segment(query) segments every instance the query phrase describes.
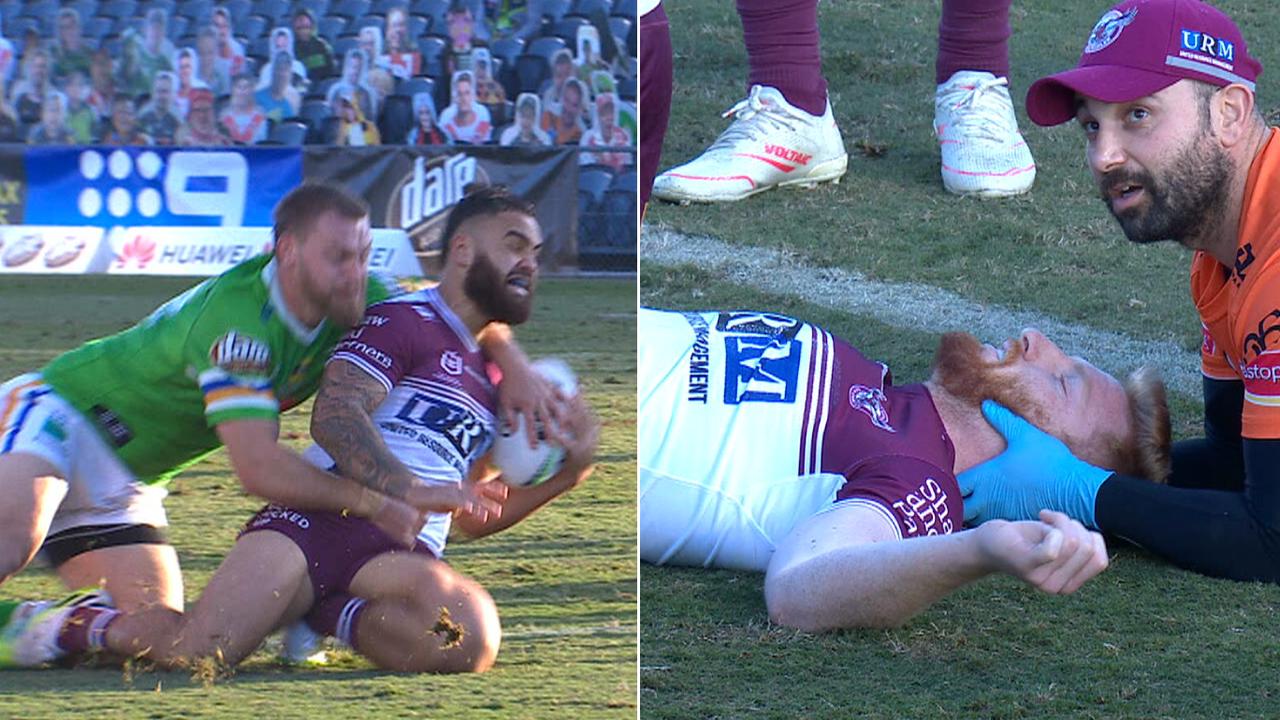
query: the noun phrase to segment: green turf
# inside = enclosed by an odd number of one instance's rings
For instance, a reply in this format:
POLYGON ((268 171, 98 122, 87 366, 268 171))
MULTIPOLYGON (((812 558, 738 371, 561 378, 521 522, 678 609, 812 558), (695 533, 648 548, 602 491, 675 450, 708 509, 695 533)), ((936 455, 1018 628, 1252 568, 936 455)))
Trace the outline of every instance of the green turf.
MULTIPOLYGON (((493 594, 503 619, 504 639, 497 666, 486 675, 469 677, 410 676, 379 672, 357 657, 347 656, 334 668, 299 670, 278 667, 266 652, 251 657, 233 677, 207 684, 182 673, 123 673, 118 670, 0 671, 0 718, 178 718, 503 717, 507 718, 634 717, 636 693, 635 432, 635 282, 614 280, 543 282, 532 321, 517 333, 529 354, 562 356, 574 367, 603 426, 596 473, 585 484, 507 532, 472 543, 455 543, 448 551, 453 566, 483 583, 493 594)), ((0 277, 0 377, 32 369, 59 351, 126 326, 193 281, 172 279, 0 277)), ((184 572, 188 601, 194 599, 245 521, 262 503, 241 493, 223 452, 179 475, 166 504, 184 572)), ((58 582, 47 570, 29 569, 0 588, 0 598, 56 595, 58 582)), ((282 433, 294 446, 304 446, 310 404, 287 414, 282 433)))
MULTIPOLYGON (((1112 543, 1112 567, 1073 597, 1045 597, 1008 578, 988 579, 947 598, 900 629, 811 636, 768 624, 759 574, 641 566, 641 706, 643 718, 1039 718, 1193 718, 1280 717, 1277 634, 1280 587, 1207 579, 1169 566, 1138 550, 1112 543)), ((849 172, 841 183, 807 191, 771 191, 739 204, 713 206, 650 204, 645 225, 773 249, 818 268, 835 266, 881 281, 920 283, 951 291, 975 302, 1036 311, 1062 320, 1190 350, 1200 345, 1199 324, 1186 287, 1189 253, 1173 245, 1130 246, 1097 198, 1085 163, 1083 134, 1073 124, 1047 130, 1031 125, 1022 109, 1025 90, 1036 77, 1074 65, 1088 31, 1109 2, 1013 2, 1011 49, 1014 106, 1039 167, 1035 188, 1024 197, 999 201, 955 198, 943 191, 932 130, 935 42, 940 3, 921 0, 820 3, 824 65, 835 113, 851 155, 849 172), (881 158, 858 151, 861 141, 886 148, 881 158)), ((685 162, 725 127, 718 114, 745 95, 746 60, 732 3, 667 3, 675 50, 675 96, 662 166, 685 162)), ((923 380, 937 336, 777 295, 768 295, 694 267, 667 267, 644 261, 642 245, 641 299, 644 304, 682 308, 738 307, 781 311, 819 323, 891 366, 899 383, 923 380)), ((1280 67, 1280 20, 1271 3, 1224 0, 1216 3, 1239 20, 1252 53, 1273 73, 1280 67)), ((1184 437, 1199 433, 1199 398, 1173 397, 1175 435, 1184 437)), ((1280 98, 1277 82, 1263 74, 1258 104, 1272 117, 1280 98)), ((1166 373, 1198 371, 1188 351, 1188 367, 1162 369, 1166 373)))

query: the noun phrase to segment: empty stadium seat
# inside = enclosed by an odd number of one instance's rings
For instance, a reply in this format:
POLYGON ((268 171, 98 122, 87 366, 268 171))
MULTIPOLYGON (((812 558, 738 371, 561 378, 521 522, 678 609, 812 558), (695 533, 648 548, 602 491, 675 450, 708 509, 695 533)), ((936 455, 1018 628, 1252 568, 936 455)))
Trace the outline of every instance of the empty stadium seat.
POLYGON ((269 133, 268 141, 273 144, 292 146, 299 146, 304 144, 308 134, 308 126, 304 123, 292 119, 288 119, 275 124, 269 133))
MULTIPOLYGON (((99 7, 97 13, 101 15, 116 18, 132 18, 135 14, 137 6, 136 0, 105 0, 99 7)), ((8 34, 8 28, 6 28, 6 34, 8 34)))
POLYGON ((412 109, 411 101, 407 96, 393 95, 385 98, 377 123, 383 144, 403 144, 406 136, 414 124, 415 120, 412 109))
POLYGON ((282 19, 287 18, 290 12, 290 3, 286 0, 255 0, 252 7, 252 13, 260 14, 270 19, 274 23, 282 19))
POLYGON ((443 23, 447 11, 450 4, 450 0, 413 0, 409 7, 411 13, 432 18, 436 23, 443 23))
POLYGON ((611 0, 574 0, 570 13, 590 18, 594 13, 599 12, 605 15, 609 15, 612 9, 612 4, 611 0))
POLYGON ((236 36, 242 36, 252 42, 262 38, 274 24, 274 20, 260 14, 251 14, 233 19, 236 36))
POLYGON ((353 19, 362 17, 370 12, 371 4, 370 0, 338 0, 337 4, 330 8, 330 13, 342 15, 353 19))
POLYGON ((500 58, 506 66, 514 65, 516 57, 525 52, 525 43, 522 39, 513 37, 506 37, 494 41, 490 46, 491 55, 495 58, 500 58))
POLYGON ((436 82, 433 78, 425 76, 416 76, 402 81, 397 87, 396 94, 411 99, 416 95, 420 93, 424 93, 433 97, 436 89, 436 82))
POLYGON ((563 38, 553 36, 537 37, 528 44, 524 54, 540 56, 550 62, 554 53, 561 49, 569 47, 563 38))
POLYGON ((572 6, 572 0, 545 0, 543 7, 543 11, 544 17, 550 18, 553 23, 561 20, 570 10, 572 6))
POLYGON ((524 54, 517 57, 515 67, 515 74, 518 80, 519 91, 537 93, 543 82, 551 76, 550 66, 546 58, 539 55, 524 54))
POLYGON ((322 17, 318 21, 317 34, 326 39, 332 45, 336 40, 340 36, 346 32, 349 22, 349 18, 339 15, 327 15, 322 17))
POLYGON ((419 51, 422 56, 422 68, 425 74, 437 77, 442 77, 444 70, 443 57, 448 45, 446 38, 432 35, 420 38, 418 42, 419 51))

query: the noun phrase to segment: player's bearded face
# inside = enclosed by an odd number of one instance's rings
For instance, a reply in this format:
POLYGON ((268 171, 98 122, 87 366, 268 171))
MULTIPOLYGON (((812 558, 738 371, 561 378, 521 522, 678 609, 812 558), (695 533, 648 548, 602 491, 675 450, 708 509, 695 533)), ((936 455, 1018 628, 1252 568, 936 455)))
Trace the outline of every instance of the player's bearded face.
POLYGON ((1226 203, 1232 169, 1229 158, 1213 137, 1209 128, 1203 124, 1161 169, 1153 171, 1126 164, 1101 175, 1099 182, 1101 197, 1130 241, 1140 243, 1174 240, 1193 247, 1211 225, 1217 222, 1226 203), (1143 194, 1138 203, 1116 210, 1116 204, 1121 197, 1134 192, 1143 194))
POLYGON ((984 346, 972 335, 959 332, 943 334, 934 358, 933 377, 949 393, 975 407, 985 400, 992 399, 1040 427, 1045 427, 1049 419, 1049 412, 1036 401, 1027 388, 1016 381, 1011 370, 1022 357, 1022 343, 1012 342, 1004 357, 994 361, 984 355, 984 346))
POLYGON ((467 271, 464 281, 464 290, 469 298, 492 320, 513 325, 525 322, 531 313, 533 294, 536 280, 535 273, 517 262, 506 274, 500 270, 486 251, 477 246, 474 259, 467 271))

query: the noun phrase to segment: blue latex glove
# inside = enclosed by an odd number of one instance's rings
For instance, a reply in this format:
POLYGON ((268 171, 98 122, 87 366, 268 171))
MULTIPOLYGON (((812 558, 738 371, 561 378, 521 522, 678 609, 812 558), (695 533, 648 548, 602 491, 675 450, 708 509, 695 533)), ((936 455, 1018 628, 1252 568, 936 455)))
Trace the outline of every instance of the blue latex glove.
POLYGON ((1008 447, 1002 454, 961 474, 958 479, 964 503, 966 524, 979 524, 991 519, 1036 520, 1041 509, 1055 510, 1066 514, 1092 529, 1096 529, 1094 506, 1098 489, 1112 473, 1077 459, 1061 441, 1043 432, 996 402, 989 400, 982 404, 983 415, 1006 439, 1008 447))

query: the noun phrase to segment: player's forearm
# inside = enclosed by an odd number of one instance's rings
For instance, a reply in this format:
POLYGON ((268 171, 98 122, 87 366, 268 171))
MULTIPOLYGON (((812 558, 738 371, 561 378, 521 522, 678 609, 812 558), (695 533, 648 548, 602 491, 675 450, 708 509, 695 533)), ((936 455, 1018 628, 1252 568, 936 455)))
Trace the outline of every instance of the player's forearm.
POLYGON ((478 336, 477 340, 485 356, 499 367, 505 375, 529 365, 531 361, 515 340, 513 332, 508 325, 494 322, 487 325, 478 336))
POLYGON ((415 476, 392 454, 367 411, 356 403, 316 403, 311 424, 311 436, 334 460, 343 476, 364 487, 393 498, 403 499, 407 491, 416 481, 415 476))
POLYGON ((459 518, 459 529, 470 537, 477 538, 493 534, 509 528, 525 519, 535 511, 576 486, 589 474, 590 469, 566 469, 541 484, 531 487, 514 487, 509 489, 500 517, 490 517, 486 522, 467 522, 464 518, 459 518))
POLYGON ((766 602, 771 620, 779 624, 811 632, 860 627, 865 628, 896 627, 953 591, 996 570, 979 550, 972 530, 959 533, 894 541, 872 542, 833 548, 800 561, 776 566, 771 562, 765 585, 766 602))
POLYGON ((348 512, 364 517, 371 517, 381 508, 385 500, 380 494, 364 486, 316 467, 288 448, 277 445, 272 457, 256 463, 251 467, 236 468, 246 491, 271 502, 302 510, 334 512, 348 512))

